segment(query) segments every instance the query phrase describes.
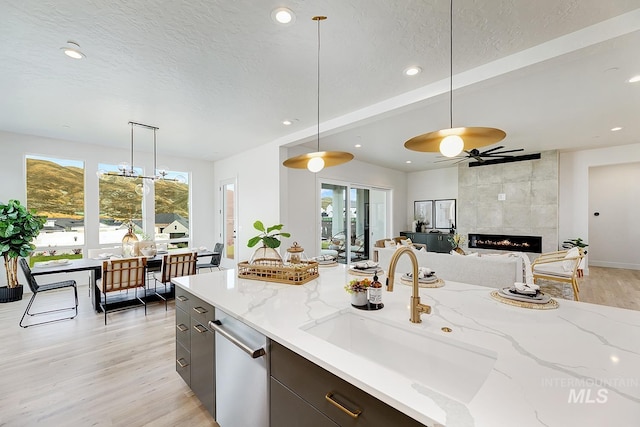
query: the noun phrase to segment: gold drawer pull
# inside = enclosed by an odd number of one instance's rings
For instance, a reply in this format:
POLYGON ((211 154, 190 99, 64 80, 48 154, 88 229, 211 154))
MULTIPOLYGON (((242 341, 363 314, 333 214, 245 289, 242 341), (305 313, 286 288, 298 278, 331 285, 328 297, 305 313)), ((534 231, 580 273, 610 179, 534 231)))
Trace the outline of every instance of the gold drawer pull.
POLYGON ((186 363, 186 362, 184 358, 179 358, 181 359, 177 359, 177 362, 180 367, 183 368, 187 367, 190 364, 186 363))
POLYGON ((202 333, 206 332, 208 330, 205 327, 199 324, 198 325, 194 325, 193 327, 197 332, 202 333))
POLYGON ((184 324, 179 324, 178 326, 177 324, 177 329, 182 332, 184 332, 188 330, 188 326, 187 328, 184 324))
POLYGON ((356 411, 352 411, 346 408, 345 406, 334 399, 334 394, 333 392, 329 392, 325 395, 325 399, 342 411, 353 418, 356 418, 363 412, 359 409, 354 410, 356 411))
POLYGON ((184 302, 188 301, 188 298, 182 295, 181 295, 176 298, 182 302, 184 302))
POLYGON ((204 314, 208 312, 209 311, 201 307, 194 307, 193 310, 197 312, 199 314, 204 314))

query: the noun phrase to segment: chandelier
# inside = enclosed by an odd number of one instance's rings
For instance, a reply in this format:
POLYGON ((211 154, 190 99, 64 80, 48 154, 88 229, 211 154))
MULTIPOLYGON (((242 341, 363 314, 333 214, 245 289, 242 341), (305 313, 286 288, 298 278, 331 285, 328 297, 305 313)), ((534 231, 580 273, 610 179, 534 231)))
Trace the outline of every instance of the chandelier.
POLYGON ((173 178, 168 177, 169 172, 164 168, 157 168, 157 134, 158 127, 136 122, 129 121, 131 138, 131 143, 130 162, 125 161, 118 163, 118 172, 104 172, 100 171, 98 175, 118 176, 128 178, 137 178, 149 180, 162 180, 183 183, 186 181, 184 177, 180 176, 173 178), (140 127, 154 131, 153 132, 153 168, 154 174, 151 176, 146 176, 138 173, 135 168, 134 163, 134 127, 140 127))

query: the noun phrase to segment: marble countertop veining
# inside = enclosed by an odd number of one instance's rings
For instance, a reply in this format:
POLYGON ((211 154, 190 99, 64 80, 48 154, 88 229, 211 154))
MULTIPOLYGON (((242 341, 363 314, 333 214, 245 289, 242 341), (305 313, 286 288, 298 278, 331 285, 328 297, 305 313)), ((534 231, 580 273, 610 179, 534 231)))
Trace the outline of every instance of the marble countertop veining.
MULTIPOLYGON (((349 296, 342 287, 353 277, 343 265, 321 269, 319 278, 304 285, 296 286, 237 278, 235 269, 174 279, 173 282, 301 355, 426 425, 466 426, 559 426, 640 426, 640 312, 559 299, 559 308, 554 310, 534 310, 509 306, 493 300, 489 295, 492 288, 449 282, 443 288, 420 288, 422 302, 432 306, 432 314, 422 316, 422 324, 410 324, 408 305, 412 289, 397 279, 394 292, 383 291, 384 309, 366 313, 350 307, 349 296), (439 334, 444 340, 485 349, 496 355, 496 361, 477 393, 467 403, 457 400, 436 389, 387 368, 383 359, 365 358, 323 341, 299 328, 347 309, 418 333, 439 334), (447 326, 453 330, 447 335, 440 330, 447 326)), ((464 375, 452 375, 451 382, 465 381, 464 375)))

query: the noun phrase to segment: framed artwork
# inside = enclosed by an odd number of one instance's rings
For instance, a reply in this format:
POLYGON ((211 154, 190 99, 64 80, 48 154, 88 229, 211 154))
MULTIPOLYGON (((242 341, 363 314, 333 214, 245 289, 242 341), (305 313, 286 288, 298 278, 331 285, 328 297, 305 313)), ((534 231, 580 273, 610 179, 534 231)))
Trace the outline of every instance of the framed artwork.
POLYGON ((426 228, 433 228, 433 200, 424 200, 422 201, 414 201, 414 219, 426 224, 426 228))
POLYGON ((446 199, 442 200, 434 200, 435 228, 440 229, 449 229, 456 224, 456 199, 446 199))

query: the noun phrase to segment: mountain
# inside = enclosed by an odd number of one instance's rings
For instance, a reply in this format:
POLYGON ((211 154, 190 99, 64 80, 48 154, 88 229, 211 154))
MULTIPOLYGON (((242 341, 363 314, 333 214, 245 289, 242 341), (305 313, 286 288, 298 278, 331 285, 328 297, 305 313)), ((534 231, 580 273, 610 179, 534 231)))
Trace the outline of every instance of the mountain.
MULTIPOLYGON (((27 159, 27 206, 31 209, 35 209, 38 214, 52 218, 70 218, 81 219, 84 215, 84 170, 73 166, 62 166, 54 162, 40 159, 27 159)), ((142 217, 142 202, 141 187, 136 193, 136 187, 142 183, 142 178, 135 179, 116 176, 102 176, 99 187, 100 213, 101 219, 115 219, 119 220, 138 219, 142 217)), ((156 213, 177 213, 185 218, 189 218, 188 211, 189 188, 187 184, 167 181, 155 181, 156 202, 156 213)))

